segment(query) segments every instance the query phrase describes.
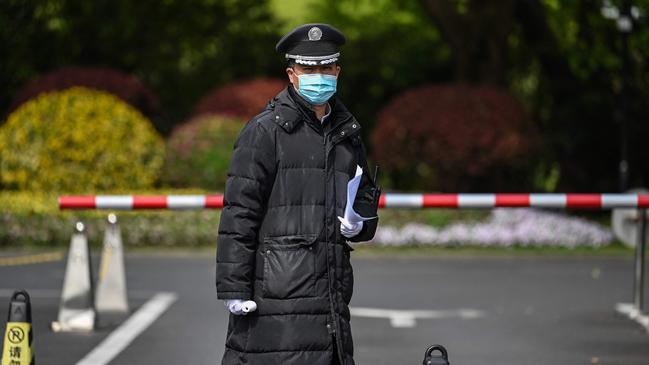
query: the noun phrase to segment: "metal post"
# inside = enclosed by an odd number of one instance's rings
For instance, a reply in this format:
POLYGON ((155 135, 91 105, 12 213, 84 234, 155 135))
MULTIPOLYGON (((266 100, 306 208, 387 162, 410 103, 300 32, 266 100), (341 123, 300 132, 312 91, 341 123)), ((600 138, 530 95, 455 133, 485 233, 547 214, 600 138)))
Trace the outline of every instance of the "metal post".
POLYGON ((628 189, 629 175, 629 163, 628 159, 629 145, 629 105, 630 91, 632 80, 632 73, 631 55, 629 51, 629 42, 630 34, 633 30, 633 22, 631 14, 631 0, 623 0, 620 9, 620 16, 617 20, 618 29, 621 33, 622 37, 622 57, 623 61, 622 70, 622 80, 619 98, 621 124, 620 137, 621 139, 620 148, 619 179, 620 191, 624 191, 628 189))
POLYGON ((638 225, 636 251, 635 255, 634 298, 634 305, 636 310, 640 313, 644 313, 644 283, 645 261, 645 246, 647 235, 647 209, 638 209, 637 213, 638 219, 638 225))

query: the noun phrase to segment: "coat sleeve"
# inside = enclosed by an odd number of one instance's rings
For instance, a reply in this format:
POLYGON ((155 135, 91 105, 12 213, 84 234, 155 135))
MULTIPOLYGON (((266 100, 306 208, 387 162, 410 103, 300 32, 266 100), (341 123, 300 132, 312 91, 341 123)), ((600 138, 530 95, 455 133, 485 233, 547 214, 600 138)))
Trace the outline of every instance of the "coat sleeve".
POLYGON ((217 241, 216 270, 216 280, 217 298, 222 299, 238 299, 251 300, 256 250, 258 243, 258 232, 264 215, 269 194, 273 184, 276 172, 275 144, 272 132, 260 123, 254 120, 245 125, 235 142, 224 190, 223 208, 221 213, 217 241))
MULTIPOLYGON (((360 144, 359 164, 363 170, 359 187, 353 206, 354 210, 363 217, 376 216, 378 213, 378 203, 381 190, 373 181, 371 177, 368 165, 364 144, 361 138, 359 138, 360 144)), ((378 224, 379 217, 369 220, 363 222, 363 226, 360 232, 356 235, 347 239, 352 242, 356 242, 369 241, 374 237, 378 224)))

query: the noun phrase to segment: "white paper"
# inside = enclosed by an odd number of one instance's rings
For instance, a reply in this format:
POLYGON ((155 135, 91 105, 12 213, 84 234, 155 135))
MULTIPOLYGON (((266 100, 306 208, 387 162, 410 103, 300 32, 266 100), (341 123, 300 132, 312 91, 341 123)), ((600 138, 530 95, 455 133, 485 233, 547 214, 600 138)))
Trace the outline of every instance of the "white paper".
POLYGON ((356 224, 356 223, 376 218, 379 216, 369 217, 363 217, 361 216, 353 210, 353 206, 354 202, 361 180, 363 170, 358 164, 355 175, 348 183, 347 190, 347 200, 343 219, 350 225, 356 224))

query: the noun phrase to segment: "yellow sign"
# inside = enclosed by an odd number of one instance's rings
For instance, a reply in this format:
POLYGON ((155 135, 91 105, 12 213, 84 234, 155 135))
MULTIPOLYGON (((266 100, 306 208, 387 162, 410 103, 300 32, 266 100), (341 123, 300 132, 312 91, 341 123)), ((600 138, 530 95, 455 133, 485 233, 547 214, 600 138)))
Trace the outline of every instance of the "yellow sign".
POLYGON ((31 324, 23 322, 8 322, 4 339, 4 348, 2 354, 2 365, 28 365, 33 364, 33 356, 31 348, 30 338, 31 324))

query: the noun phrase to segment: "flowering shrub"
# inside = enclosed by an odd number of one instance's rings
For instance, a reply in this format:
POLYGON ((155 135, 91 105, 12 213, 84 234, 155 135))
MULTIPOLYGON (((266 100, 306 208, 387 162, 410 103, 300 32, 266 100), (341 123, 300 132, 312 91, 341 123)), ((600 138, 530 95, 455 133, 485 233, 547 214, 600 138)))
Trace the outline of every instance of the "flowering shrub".
POLYGON ((105 91, 114 95, 136 108, 149 117, 158 115, 160 111, 159 101, 154 93, 136 78, 116 70, 105 68, 76 67, 72 66, 62 68, 51 72, 31 81, 18 91, 12 103, 11 110, 15 110, 20 105, 42 93, 64 90, 76 86, 85 87, 105 91))
POLYGON ((493 209, 490 215, 485 221, 472 223, 460 222, 441 228, 437 228, 422 224, 408 224, 400 228, 379 225, 372 243, 388 246, 394 245, 398 246, 410 244, 441 246, 457 246, 461 245, 510 247, 514 245, 527 246, 549 246, 573 248, 578 247, 598 247, 610 244, 614 237, 610 230, 584 219, 571 217, 562 214, 524 208, 520 209, 493 209))
POLYGON ((176 128, 171 135, 167 144, 167 155, 163 170, 163 182, 173 187, 201 187, 206 189, 223 191, 234 143, 240 131, 244 124, 240 120, 219 116, 204 115, 196 118, 176 128))
POLYGON ((526 174, 516 174, 518 167, 525 166, 533 143, 530 123, 521 104, 506 92, 492 87, 474 87, 463 85, 433 86, 429 85, 410 90, 396 97, 380 112, 377 125, 371 136, 372 145, 381 147, 374 148, 374 159, 390 173, 402 177, 397 183, 398 188, 435 189, 454 191, 496 188, 500 190, 509 186, 519 186, 517 179, 526 174))
POLYGON ((215 114, 237 118, 241 120, 246 121, 258 114, 272 98, 282 90, 287 85, 287 81, 276 79, 256 79, 252 80, 235 82, 218 88, 212 91, 201 100, 194 109, 194 116, 198 116, 206 114, 215 114))
POLYGON ((150 187, 158 178, 164 157, 164 143, 151 124, 142 114, 116 97, 101 91, 75 87, 64 91, 44 94, 23 104, 9 116, 7 121, 0 129, 0 181, 5 187, 17 189, 90 193, 95 190, 122 189, 134 189, 150 187))

